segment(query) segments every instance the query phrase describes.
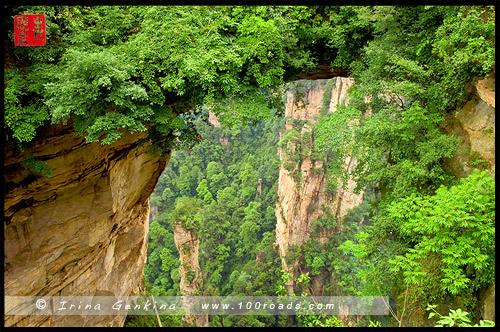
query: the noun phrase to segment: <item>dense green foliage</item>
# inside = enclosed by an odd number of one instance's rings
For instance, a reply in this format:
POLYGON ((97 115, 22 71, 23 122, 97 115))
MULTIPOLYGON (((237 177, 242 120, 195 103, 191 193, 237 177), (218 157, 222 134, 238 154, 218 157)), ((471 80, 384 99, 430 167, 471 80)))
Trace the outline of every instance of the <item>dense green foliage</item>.
MULTIPOLYGON (((199 259, 203 282, 202 295, 212 296, 223 295, 273 295, 280 273, 279 259, 273 248, 275 239, 274 230, 276 222, 274 211, 279 164, 279 158, 276 147, 282 122, 259 123, 255 126, 239 127, 213 127, 200 118, 194 122, 204 139, 190 151, 180 150, 175 151, 170 163, 160 179, 151 198, 151 204, 158 207, 158 216, 150 226, 150 241, 148 249, 148 260, 145 271, 148 292, 157 295, 180 296, 179 255, 174 245, 172 224, 177 224, 198 234, 200 242, 199 259)), ((235 317, 223 316, 212 318, 212 325, 237 326, 256 326, 276 324, 276 317, 259 318, 251 316, 235 317)))
MULTIPOLYGON (((473 78, 490 72, 494 57, 494 12, 490 13, 486 23, 479 16, 481 12, 460 7, 374 7, 369 19, 374 21, 376 38, 365 47, 363 56, 352 64, 355 84, 350 93, 350 105, 339 109, 334 115, 323 117, 316 129, 320 150, 334 151, 339 157, 354 156, 358 159, 357 170, 354 175, 360 188, 375 183, 391 199, 425 187, 432 191, 448 180, 440 164, 441 158, 452 156, 457 141, 444 134, 440 126, 444 121, 444 111, 462 98, 465 84, 473 78), (455 36, 453 41, 442 37, 443 31, 447 31, 458 25, 470 32, 455 36), (461 62, 460 71, 455 70, 455 62, 461 62), (483 37, 478 41, 479 28, 483 37), (461 52, 451 53, 450 48, 461 52), (468 20, 460 20, 465 15, 468 20), (467 54, 461 54, 465 48, 467 54)), ((330 168, 339 171, 341 166, 334 161, 330 168)))
MULTIPOLYGON (((328 316, 319 312, 313 315, 310 310, 304 309, 302 313, 297 315, 297 318, 299 326, 308 327, 343 327, 342 322, 334 316, 328 316)), ((300 302, 300 297, 305 296, 309 296, 311 293, 310 283, 311 279, 309 275, 309 272, 301 274, 297 279, 297 284, 302 289, 302 293, 298 295, 294 293, 288 294, 285 284, 292 280, 292 275, 289 274, 282 271, 281 281, 278 285, 276 292, 279 297, 283 297, 288 296, 295 299, 300 302)))
MULTIPOLYGON (((272 6, 267 7, 209 6, 196 7, 176 6, 94 6, 27 6, 8 8, 10 15, 36 13, 46 15, 48 45, 41 47, 18 47, 10 52, 5 78, 6 129, 13 143, 30 142, 36 135, 36 130, 49 118, 55 123, 64 122, 73 119, 76 132, 85 136, 88 142, 100 141, 104 144, 112 143, 126 132, 148 131, 148 140, 154 143, 155 148, 165 152, 174 146, 192 146, 196 136, 192 117, 183 114, 199 115, 207 106, 220 115, 222 123, 246 125, 249 120, 265 119, 281 113, 280 85, 300 71, 313 69, 320 63, 328 64, 334 60, 342 65, 352 59, 353 53, 341 50, 342 45, 360 45, 369 35, 365 27, 350 28, 346 22, 352 11, 343 8, 272 6), (331 56, 333 51, 343 55, 336 58, 331 56), (336 42, 340 37, 343 44, 336 42)), ((3 25, 12 33, 11 19, 7 15, 3 25)))
POLYGON ((412 195, 402 200, 392 203, 388 210, 389 216, 399 227, 399 232, 409 243, 417 243, 403 256, 399 255, 391 262, 395 267, 396 272, 402 270, 405 277, 404 281, 411 284, 414 289, 420 288, 430 300, 442 292, 457 294, 471 293, 476 290, 487 285, 494 277, 495 203, 494 180, 483 173, 476 172, 465 179, 461 179, 460 184, 449 188, 440 187, 433 196, 412 195), (425 271, 434 270, 431 274, 425 271))
POLYGON ((454 327, 452 326, 461 327, 495 327, 495 322, 488 320, 481 320, 477 323, 473 325, 468 317, 469 313, 463 311, 459 308, 456 310, 451 309, 449 315, 442 315, 434 309, 438 306, 436 305, 428 305, 427 311, 433 310, 429 314, 429 319, 436 315, 440 318, 435 326, 436 327, 454 327))
MULTIPOLYGON (((489 74, 494 64, 494 8, 446 7, 417 7, 374 7, 369 9, 371 15, 363 17, 373 23, 375 37, 364 47, 362 55, 352 63, 354 82, 348 106, 340 106, 333 115, 322 117, 315 129, 318 151, 332 153, 340 158, 330 161, 329 170, 345 181, 350 176, 357 180, 358 188, 374 188, 377 196, 370 213, 371 226, 357 235, 357 240, 343 245, 347 253, 360 257, 367 266, 357 273, 363 281, 363 293, 376 295, 394 290, 398 302, 409 316, 422 311, 428 301, 452 301, 459 293, 468 308, 475 311, 477 290, 494 280, 494 202, 494 180, 486 174, 474 174, 458 185, 454 176, 443 167, 443 159, 451 157, 460 142, 443 130, 446 115, 468 98, 465 87, 473 78, 489 74), (344 172, 339 162, 348 156, 356 157, 356 168, 351 175, 344 172)), ((413 324, 407 317, 398 324, 413 324)))
MULTIPOLYGON (((280 260, 274 247, 276 192, 279 166, 278 145, 284 153, 282 166, 291 173, 298 187, 302 185, 301 161, 305 158, 327 161, 325 167, 313 171, 327 175, 325 194, 336 195, 337 184, 351 177, 365 193, 365 201, 342 220, 342 232, 334 232, 323 245, 316 239, 323 230, 339 230, 340 222, 327 212, 311 223, 312 237, 302 246, 291 247, 285 261, 298 263, 303 272, 297 284, 297 294, 309 291, 311 281, 321 280, 324 294, 345 295, 390 295, 396 302, 390 310, 398 325, 416 325, 411 316, 422 316, 428 303, 462 303, 464 307, 445 316, 429 306, 440 318, 439 325, 479 325, 478 292, 494 280, 495 194, 492 172, 475 172, 460 181, 444 167, 443 161, 452 156, 461 142, 445 131, 447 118, 470 97, 465 87, 495 69, 495 11, 493 6, 151 6, 9 6, 3 24, 12 40, 12 15, 24 13, 46 14, 47 45, 43 47, 13 47, 13 39, 5 52, 4 101, 6 142, 13 148, 25 149, 48 123, 68 123, 89 142, 111 143, 128 133, 147 131, 152 149, 165 154, 174 149, 171 161, 161 177, 150 202, 159 212, 149 229, 148 261, 145 270, 147 294, 180 296, 179 253, 174 243, 173 226, 178 224, 199 236, 203 295, 274 295, 285 290, 280 260), (328 80, 319 119, 312 133, 303 129, 307 121, 293 120, 291 130, 281 135, 285 82, 295 80, 298 73, 317 70, 320 65, 338 66, 351 72, 355 82, 349 92, 349 105, 339 105, 334 113, 327 113, 334 82, 328 80), (214 127, 206 124, 209 110, 217 115, 223 127, 214 127), (348 175, 342 164, 347 157, 355 159, 355 170, 348 175)), ((211 326, 339 326, 339 322, 333 317, 211 316, 211 326)), ((51 175, 45 163, 28 153, 20 165, 34 174, 51 175)), ((468 166, 486 170, 492 165, 480 156, 471 154, 468 166)), ((154 317, 137 317, 126 322, 130 326, 156 325, 154 317)), ((179 316, 166 316, 161 318, 164 326, 183 325, 179 316)), ((297 101, 308 87, 293 86, 297 101)), ((359 325, 381 326, 368 316, 359 325)))

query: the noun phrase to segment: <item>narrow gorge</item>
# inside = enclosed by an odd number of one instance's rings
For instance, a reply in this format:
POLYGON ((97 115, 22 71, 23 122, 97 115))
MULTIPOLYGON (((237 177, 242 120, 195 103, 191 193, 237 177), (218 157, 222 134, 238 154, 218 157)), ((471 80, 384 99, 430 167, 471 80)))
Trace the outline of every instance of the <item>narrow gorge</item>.
POLYGON ((372 327, 495 326, 495 7, 485 4, 462 6, 60 6, 4 5, 4 89, 3 162, 5 327, 372 327), (101 295, 116 298, 146 296, 145 303, 159 303, 164 298, 212 297, 227 297, 245 313, 167 311, 159 307, 143 315, 132 310, 114 315, 83 312, 55 312, 56 296, 88 297, 97 302, 101 295), (268 301, 303 298, 307 296, 357 297, 363 305, 373 297, 385 297, 381 312, 356 311, 360 306, 336 305, 334 311, 317 306, 313 313, 297 307, 292 312, 267 314, 259 305, 268 301), (15 313, 27 300, 29 309, 48 311, 15 313), (268 297, 255 308, 251 297, 268 297))
MULTIPOLYGON (((78 294, 83 295, 110 295, 119 296, 136 294, 143 287, 142 272, 145 263, 149 217, 148 198, 168 161, 153 157, 135 143, 142 135, 128 135, 114 144, 104 147, 96 143, 87 144, 67 126, 53 126, 44 130, 44 138, 32 144, 30 150, 36 158, 47 162, 53 173, 50 177, 38 176, 19 166, 25 154, 6 149, 5 177, 8 190, 5 196, 5 287, 6 295, 27 296, 78 294)), ((312 129, 320 115, 335 112, 337 104, 348 103, 347 91, 353 82, 351 78, 338 77, 330 80, 298 81, 297 86, 286 94, 286 123, 278 150, 281 158, 277 188, 276 219, 276 244, 283 270, 293 276, 287 285, 289 294, 294 293, 294 283, 301 272, 307 271, 307 267, 300 265, 294 255, 310 238, 323 243, 333 234, 342 232, 342 220, 348 212, 362 202, 364 193, 354 194, 355 183, 350 180, 345 190, 339 182, 334 189, 327 189, 326 160, 313 156, 314 136, 312 129), (331 227, 320 226, 316 221, 323 216, 333 217, 337 224, 331 227), (294 94, 298 88, 302 92, 294 94)), ((468 174, 470 154, 478 153, 494 167, 494 90, 483 87, 484 81, 477 83, 477 99, 472 100, 459 110, 450 130, 463 135, 466 139, 456 155, 447 162, 452 170, 460 174, 468 174)), ((202 291, 202 281, 198 259, 199 237, 178 223, 174 228, 175 243, 180 255, 180 288, 183 295, 196 295, 202 291)), ((125 317, 36 317, 24 318, 17 316, 7 318, 8 325, 19 326, 122 325, 125 317)), ((321 296, 324 281, 321 276, 312 277, 313 293, 321 296)), ((198 326, 208 326, 207 316, 187 317, 187 321, 198 326)), ((344 165, 349 169, 355 161, 346 158, 344 165)), ((211 114, 211 121, 216 127, 220 125, 211 114)))

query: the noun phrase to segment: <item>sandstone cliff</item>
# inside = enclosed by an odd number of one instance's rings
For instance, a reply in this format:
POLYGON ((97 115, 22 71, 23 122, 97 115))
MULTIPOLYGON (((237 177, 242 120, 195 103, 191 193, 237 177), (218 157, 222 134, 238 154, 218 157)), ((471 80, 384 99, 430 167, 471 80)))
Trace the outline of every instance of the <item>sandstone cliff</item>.
MULTIPOLYGON (((341 221, 348 211, 362 202, 363 193, 357 195, 352 192, 356 184, 350 180, 345 191, 341 184, 332 192, 328 192, 325 188, 326 184, 324 160, 314 159, 310 148, 314 145, 314 135, 311 128, 317 123, 320 112, 334 112, 337 105, 343 102, 348 102, 347 91, 354 80, 337 76, 327 89, 327 80, 307 81, 296 82, 306 86, 305 95, 297 101, 297 91, 288 91, 286 98, 286 129, 281 138, 294 130, 301 140, 291 140, 279 149, 282 164, 279 175, 278 200, 275 212, 277 218, 276 235, 276 241, 284 272, 292 274, 293 278, 287 285, 289 293, 293 292, 294 283, 299 274, 296 260, 287 258, 296 248, 301 246, 311 237, 312 223, 322 215, 329 214, 337 221, 337 228, 330 231, 324 229, 317 239, 323 244, 331 233, 342 229, 341 221), (297 163, 293 162, 287 166, 288 160, 292 154, 301 156, 297 163), (329 103, 324 106, 324 96, 329 103)), ((355 161, 350 158, 344 161, 345 168, 352 169, 355 161)), ((316 293, 321 294, 321 285, 313 279, 313 286, 316 293)))
POLYGON ((457 150, 454 156, 446 161, 446 166, 459 177, 464 177, 471 173, 474 168, 481 168, 486 169, 493 175, 495 171, 495 75, 493 71, 487 79, 480 78, 475 85, 467 88, 468 91, 472 93, 472 98, 448 118, 452 125, 445 128, 452 134, 462 139, 462 143, 457 150))
MULTIPOLYGON (((462 139, 462 143, 458 148, 454 156, 445 162, 447 167, 459 177, 464 177, 470 174, 474 168, 478 168, 483 169, 492 176, 495 177, 495 73, 493 70, 486 78, 480 77, 475 84, 466 88, 472 95, 469 101, 455 112, 454 117, 451 119, 452 125, 447 128, 449 132, 462 139)), ((482 289, 479 296, 481 317, 488 320, 495 320, 495 283, 493 283, 486 289, 482 289)))
MULTIPOLYGON (((201 272, 198 259, 199 238, 194 231, 185 229, 181 224, 175 224, 173 228, 174 230, 174 240, 180 256, 179 258, 180 262, 179 273, 181 278, 180 283, 180 288, 182 296, 191 296, 202 295, 198 293, 202 288, 202 281, 201 272)), ((182 319, 189 324, 194 324, 197 326, 208 326, 208 315, 185 315, 182 319)))
MULTIPOLYGON (((465 87, 466 91, 470 93, 469 100, 448 115, 448 122, 444 128, 449 134, 460 138, 461 142, 452 158, 444 160, 444 166, 458 177, 465 177, 472 173, 473 169, 480 168, 495 178, 495 75, 493 71, 488 78, 479 78, 476 82, 465 87)), ((495 283, 491 283, 487 288, 479 290, 479 311, 480 319, 495 320, 495 283)), ((407 326, 423 326, 431 324, 427 313, 417 312, 410 312, 411 308, 405 312, 407 326)), ((438 303, 438 308, 443 314, 447 314, 450 309, 465 308, 462 297, 458 297, 451 303, 444 301, 438 303)), ((404 308, 403 298, 399 298, 396 303, 399 308, 404 308)))
MULTIPOLYGON (((21 163, 28 153, 5 148, 4 199, 5 296, 124 296, 137 294, 143 282, 143 268, 146 260, 149 206, 148 201, 156 183, 168 160, 154 157, 146 153, 145 148, 137 147, 137 142, 145 133, 126 134, 123 138, 113 144, 104 146, 99 143, 86 143, 83 137, 77 137, 70 126, 54 125, 45 128, 41 138, 31 143, 27 149, 39 160, 45 161, 52 170, 51 177, 37 175, 22 167, 21 163)), ((5 326, 122 326, 126 316, 29 316, 5 316, 5 326)))

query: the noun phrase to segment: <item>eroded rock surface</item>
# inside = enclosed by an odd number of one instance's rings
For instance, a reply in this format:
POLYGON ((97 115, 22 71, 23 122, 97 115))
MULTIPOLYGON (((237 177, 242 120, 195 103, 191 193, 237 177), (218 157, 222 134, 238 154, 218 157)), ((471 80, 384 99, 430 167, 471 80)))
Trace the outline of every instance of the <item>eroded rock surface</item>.
MULTIPOLYGON (((149 207, 148 199, 168 161, 149 155, 144 147, 137 147, 137 142, 146 133, 124 134, 123 138, 112 144, 86 143, 84 138, 76 136, 70 126, 55 125, 45 128, 42 138, 32 143, 28 149, 37 160, 45 161, 52 170, 51 177, 36 175, 20 165, 27 154, 7 148, 5 152, 5 167, 4 180, 6 184, 4 202, 5 296, 121 296, 136 295, 143 284, 143 268, 146 261, 149 207)), ((5 316, 5 326, 122 326, 126 316, 5 316)))
MULTIPOLYGON (((194 231, 185 229, 181 224, 174 224, 174 238, 175 244, 179 252, 179 258, 180 262, 179 273, 181 278, 180 283, 180 288, 182 296, 191 296, 202 295, 198 293, 202 288, 202 277, 198 259, 199 245, 199 238, 194 231)), ((184 315, 183 320, 190 324, 194 324, 199 327, 202 326, 208 326, 208 315, 184 315)))
MULTIPOLYGON (((276 241, 284 272, 289 273, 293 276, 292 280, 287 284, 288 292, 292 294, 294 283, 298 277, 296 260, 291 262, 287 257, 298 246, 302 246, 311 237, 312 223, 322 215, 329 212, 336 220, 338 227, 333 230, 323 230, 317 239, 322 243, 326 241, 331 233, 342 229, 341 221, 351 209, 359 205, 363 198, 363 193, 354 194, 353 190, 357 183, 350 180, 345 191, 340 183, 333 194, 326 192, 325 166, 323 160, 313 160, 310 153, 303 159, 290 171, 284 167, 284 161, 287 157, 280 148, 282 164, 279 175, 278 196, 278 201, 275 212, 277 218, 276 241), (293 173, 300 172, 299 181, 293 173)), ((306 95, 297 101, 296 96, 291 92, 287 92, 286 111, 287 120, 286 125, 287 132, 293 129, 293 119, 306 121, 300 130, 302 135, 309 131, 312 145, 315 139, 311 129, 317 122, 322 106, 327 80, 319 80, 312 83, 304 82, 312 86, 306 90, 306 95)), ((352 84, 353 80, 349 78, 337 77, 331 91, 326 92, 331 94, 327 112, 335 112, 336 106, 343 102, 348 102, 347 90, 352 84)), ((356 164, 354 160, 348 158, 344 162, 345 168, 350 169, 356 164)), ((315 287, 315 293, 321 294, 321 284, 315 287)), ((313 286, 319 283, 313 280, 313 286)))
POLYGON ((495 84, 494 73, 491 73, 488 79, 480 79, 472 90, 473 97, 450 118, 453 125, 446 129, 451 133, 462 140, 454 156, 446 161, 447 167, 455 174, 460 177, 465 177, 469 175, 474 168, 484 169, 494 176, 495 170, 495 84))

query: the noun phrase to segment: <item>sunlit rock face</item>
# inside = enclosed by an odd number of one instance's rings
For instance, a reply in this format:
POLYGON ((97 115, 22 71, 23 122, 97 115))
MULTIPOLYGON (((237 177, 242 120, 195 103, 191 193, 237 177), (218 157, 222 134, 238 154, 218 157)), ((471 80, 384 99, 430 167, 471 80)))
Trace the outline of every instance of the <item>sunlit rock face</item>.
MULTIPOLYGON (((288 157, 280 147, 280 155, 282 162, 279 175, 278 200, 275 212, 277 218, 276 241, 284 272, 292 274, 293 278, 287 285, 289 294, 293 292, 294 284, 298 276, 296 260, 286 258, 298 246, 302 246, 311 236, 312 222, 323 214, 328 213, 335 217, 338 226, 332 230, 323 230, 317 239, 323 244, 332 232, 342 231, 342 218, 346 216, 349 211, 360 204, 363 198, 363 192, 355 195, 354 190, 356 183, 350 180, 345 191, 340 182, 334 193, 330 194, 325 190, 326 182, 324 161, 315 159, 309 154, 298 162, 293 170, 287 170, 284 164, 288 157), (299 181, 297 179, 296 172, 300 172, 299 181)), ((332 89, 326 89, 327 80, 307 81, 297 81, 306 86, 305 95, 298 98, 292 91, 288 91, 286 97, 286 128, 281 137, 294 128, 294 120, 303 120, 304 126, 295 130, 300 130, 300 134, 311 133, 309 141, 300 144, 314 145, 313 126, 317 123, 323 103, 325 93, 330 93, 326 98, 330 100, 326 111, 330 113, 335 112, 337 104, 348 103, 347 89, 353 84, 353 79, 342 77, 336 77, 332 89)), ((321 294, 322 286, 319 279, 313 279, 312 283, 315 294, 321 294)), ((347 157, 343 164, 346 169, 351 170, 355 165, 355 160, 347 157)), ((288 150, 295 150, 296 146, 287 146, 288 150)))
MULTIPOLYGON (((199 244, 200 240, 198 236, 194 231, 185 229, 181 224, 175 224, 173 228, 174 230, 174 238, 175 244, 179 252, 180 268, 179 266, 180 282, 180 288, 182 296, 194 296, 201 295, 202 287, 203 286, 201 273, 198 256, 199 250, 199 244)), ((184 315, 183 320, 190 324, 200 327, 204 327, 208 326, 208 315, 184 315)))
POLYGON ((488 78, 479 79, 476 84, 468 89, 471 94, 470 100, 450 115, 448 119, 451 124, 446 126, 446 130, 451 134, 461 139, 461 143, 453 157, 449 159, 445 160, 447 168, 459 177, 465 177, 469 175, 474 168, 479 168, 484 169, 491 174, 495 175, 495 73, 491 72, 488 78))
MULTIPOLYGON (((453 113, 449 118, 451 124, 445 128, 449 133, 461 139, 461 143, 458 147, 453 157, 445 160, 445 167, 459 177, 465 177, 472 173, 474 168, 479 168, 484 170, 490 175, 495 177, 495 73, 494 71, 489 74, 487 78, 479 78, 475 84, 466 88, 471 94, 470 100, 453 113)), ((483 319, 495 321, 495 283, 491 283, 487 288, 480 290, 479 303, 480 312, 483 319)))
MULTIPOLYGON (((149 155, 144 147, 138 147, 137 142, 146 133, 124 134, 123 138, 112 144, 86 143, 84 138, 75 135, 70 126, 53 125, 44 129, 41 138, 30 144, 25 153, 5 148, 4 179, 5 183, 4 200, 5 296, 124 296, 137 294, 143 283, 143 269, 146 261, 149 206, 149 197, 168 160, 149 155), (37 160, 45 161, 52 171, 51 176, 37 175, 20 165, 29 150, 37 160)), ((122 326, 126 316, 5 316, 5 326, 122 326)))
POLYGON ((461 139, 461 143, 458 148, 455 154, 452 158, 445 160, 447 168, 453 172, 456 176, 465 177, 471 173, 474 168, 481 168, 485 169, 492 174, 495 174, 495 74, 491 73, 488 79, 479 79, 476 85, 470 88, 472 95, 469 101, 449 116, 450 124, 446 128, 450 133, 461 139))

